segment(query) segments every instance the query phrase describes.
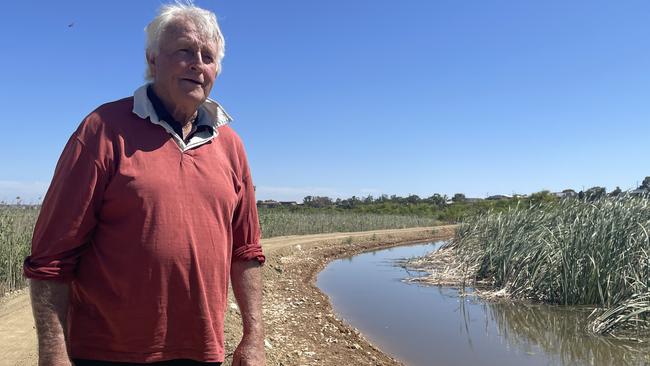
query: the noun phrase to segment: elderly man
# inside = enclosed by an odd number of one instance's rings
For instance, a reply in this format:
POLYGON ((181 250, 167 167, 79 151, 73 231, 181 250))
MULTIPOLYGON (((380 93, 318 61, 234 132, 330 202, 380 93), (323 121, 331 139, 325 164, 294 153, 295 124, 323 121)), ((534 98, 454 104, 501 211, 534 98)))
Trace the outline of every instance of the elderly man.
POLYGON ((224 359, 223 325, 229 276, 243 319, 244 335, 233 356, 233 365, 265 365, 264 340, 261 316, 261 272, 259 266, 264 262, 252 181, 244 149, 239 138, 228 125, 230 118, 218 103, 208 98, 224 54, 224 41, 214 14, 192 5, 175 4, 162 7, 159 14, 146 28, 147 38, 146 54, 149 83, 138 89, 133 96, 103 105, 87 116, 69 140, 59 160, 34 231, 31 255, 25 259, 24 272, 31 280, 31 295, 38 336, 40 365, 111 365, 152 364, 177 365, 220 364, 224 359))

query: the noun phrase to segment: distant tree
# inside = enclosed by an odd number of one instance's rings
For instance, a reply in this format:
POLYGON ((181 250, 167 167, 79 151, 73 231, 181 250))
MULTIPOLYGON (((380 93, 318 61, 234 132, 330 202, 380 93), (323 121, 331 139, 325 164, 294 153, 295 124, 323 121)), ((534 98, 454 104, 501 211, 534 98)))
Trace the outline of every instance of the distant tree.
POLYGON ((584 192, 584 198, 589 201, 593 201, 606 196, 606 190, 604 187, 600 187, 596 186, 596 187, 589 188, 588 190, 584 192))
POLYGON ((370 204, 374 202, 374 199, 372 195, 369 195, 363 199, 363 203, 366 204, 370 204))
POLYGON ((620 195, 621 193, 622 195, 622 190, 617 186, 614 190, 609 193, 609 197, 615 197, 620 195))
POLYGON ((462 193, 457 193, 452 197, 452 201, 455 203, 457 203, 465 201, 466 199, 465 195, 462 193))
POLYGON ((344 209, 352 209, 360 205, 362 201, 358 198, 355 196, 350 197, 352 198, 341 200, 336 206, 344 209))
POLYGON ((440 207, 444 206, 446 204, 447 198, 446 196, 437 193, 429 197, 424 200, 426 202, 434 205, 440 207))
POLYGON ((553 202, 558 200, 558 197, 554 195, 547 190, 543 190, 543 191, 536 192, 531 194, 529 198, 529 201, 533 204, 537 204, 545 202, 553 202))
POLYGON ((641 189, 650 190, 650 176, 646 176, 643 181, 640 187, 638 188, 641 189))
POLYGON ((319 208, 329 207, 333 205, 333 202, 331 198, 324 196, 306 196, 303 201, 304 205, 308 207, 319 208))
POLYGON ((414 204, 418 203, 422 200, 421 199, 418 195, 410 195, 405 199, 407 203, 414 204))

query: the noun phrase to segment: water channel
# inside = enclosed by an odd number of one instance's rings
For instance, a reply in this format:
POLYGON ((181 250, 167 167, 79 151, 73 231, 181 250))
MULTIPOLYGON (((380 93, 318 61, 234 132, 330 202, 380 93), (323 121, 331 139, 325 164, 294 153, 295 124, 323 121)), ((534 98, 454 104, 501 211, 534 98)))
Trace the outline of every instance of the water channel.
POLYGON ((358 329, 375 345, 408 365, 417 366, 513 365, 520 366, 554 365, 567 366, 591 365, 596 366, 637 366, 650 365, 650 345, 619 341, 591 335, 584 331, 585 320, 591 309, 583 308, 482 302, 472 296, 462 297, 456 289, 405 283, 403 279, 422 274, 396 266, 396 260, 425 254, 438 248, 442 242, 397 247, 366 253, 332 262, 318 275, 317 286, 329 296, 336 313, 348 323, 358 329))

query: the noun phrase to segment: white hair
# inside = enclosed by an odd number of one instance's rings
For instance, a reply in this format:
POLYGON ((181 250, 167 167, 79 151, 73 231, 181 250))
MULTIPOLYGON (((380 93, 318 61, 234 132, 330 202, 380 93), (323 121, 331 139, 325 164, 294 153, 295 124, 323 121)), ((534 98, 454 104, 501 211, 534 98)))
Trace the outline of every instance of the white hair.
MULTIPOLYGON (((221 61, 225 54, 225 41, 217 21, 216 15, 212 12, 196 6, 190 1, 183 3, 179 1, 175 3, 162 5, 157 15, 145 28, 146 36, 146 55, 157 56, 160 49, 160 38, 167 26, 171 24, 178 19, 188 19, 197 27, 200 33, 210 39, 214 40, 217 52, 215 57, 215 61, 217 65, 217 75, 221 70, 221 61)), ((151 68, 147 61, 147 66, 145 78, 150 81, 153 79, 151 68)))

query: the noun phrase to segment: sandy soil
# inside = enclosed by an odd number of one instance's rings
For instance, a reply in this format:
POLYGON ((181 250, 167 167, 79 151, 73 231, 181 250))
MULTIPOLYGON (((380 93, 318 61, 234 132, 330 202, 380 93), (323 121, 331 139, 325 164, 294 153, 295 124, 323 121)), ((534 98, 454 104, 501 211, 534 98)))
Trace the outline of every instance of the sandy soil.
MULTIPOLYGON (((264 301, 263 308, 266 331, 266 346, 268 365, 286 366, 291 365, 400 365, 399 361, 382 352, 370 343, 355 329, 340 320, 333 312, 327 297, 315 285, 316 275, 331 260, 373 249, 452 237, 454 228, 450 225, 432 228, 412 228, 408 229, 277 237, 263 240, 262 244, 267 256, 267 264, 263 267, 264 285, 264 301)), ((37 365, 36 338, 28 295, 26 289, 11 294, 0 299, 0 348, 2 355, 0 365, 37 365)), ((231 292, 225 325, 227 358, 225 364, 229 365, 232 354, 241 336, 241 320, 231 292)))

